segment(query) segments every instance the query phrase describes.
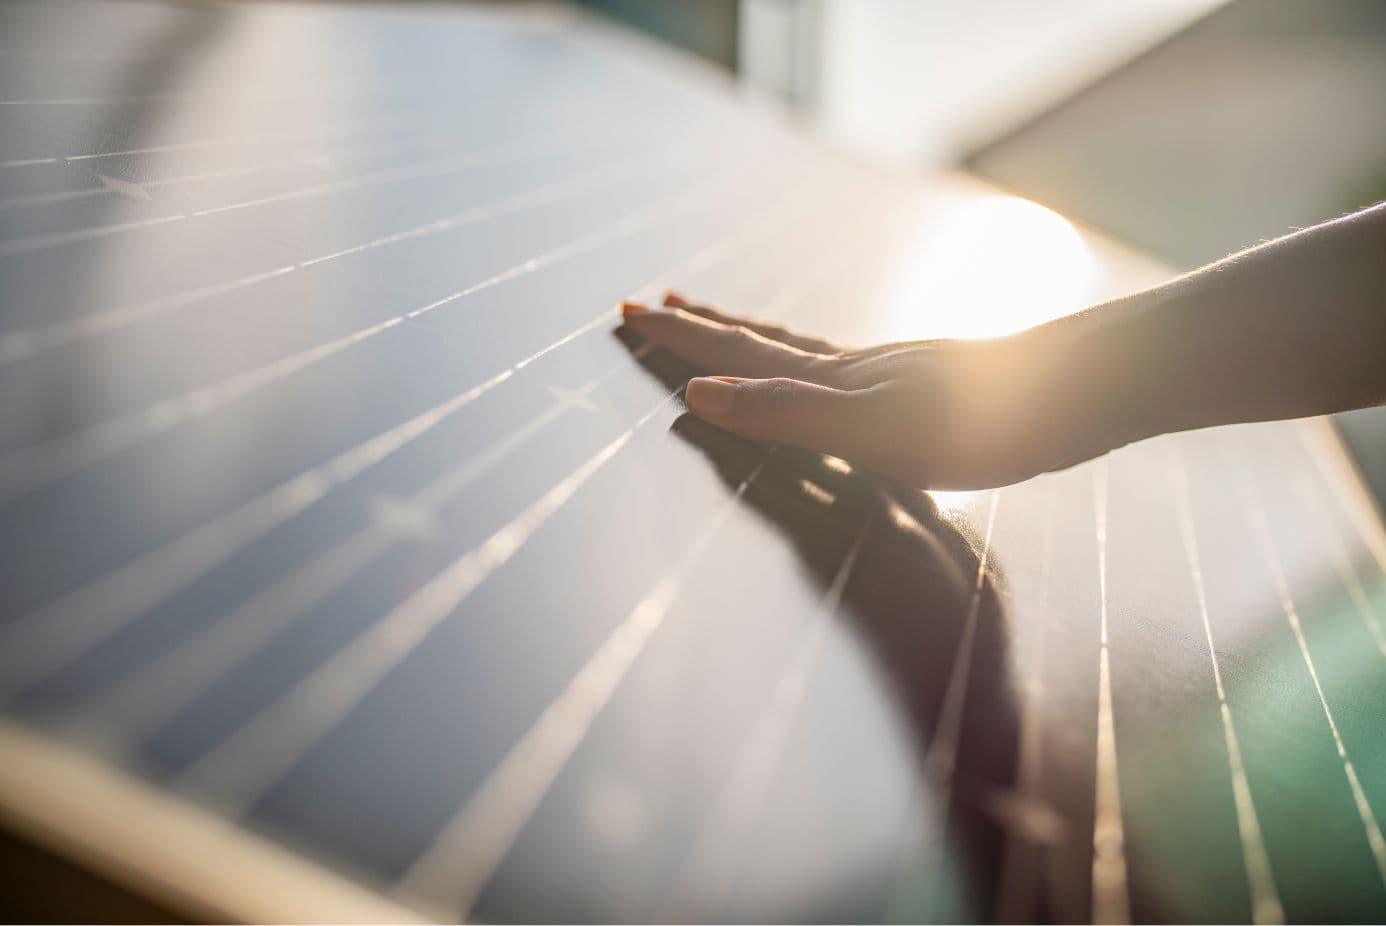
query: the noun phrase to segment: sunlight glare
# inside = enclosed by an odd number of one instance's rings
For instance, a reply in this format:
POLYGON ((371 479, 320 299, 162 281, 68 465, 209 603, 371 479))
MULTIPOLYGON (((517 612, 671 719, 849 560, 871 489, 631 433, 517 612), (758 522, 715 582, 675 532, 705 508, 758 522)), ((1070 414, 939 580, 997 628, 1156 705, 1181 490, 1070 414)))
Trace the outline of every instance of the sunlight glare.
POLYGON ((1099 274, 1095 258, 1078 230, 1062 215, 1029 200, 1005 194, 968 194, 944 203, 928 202, 919 218, 917 236, 902 255, 899 273, 887 295, 887 339, 951 338, 983 338, 1004 335, 1077 311, 1095 297, 1099 274))

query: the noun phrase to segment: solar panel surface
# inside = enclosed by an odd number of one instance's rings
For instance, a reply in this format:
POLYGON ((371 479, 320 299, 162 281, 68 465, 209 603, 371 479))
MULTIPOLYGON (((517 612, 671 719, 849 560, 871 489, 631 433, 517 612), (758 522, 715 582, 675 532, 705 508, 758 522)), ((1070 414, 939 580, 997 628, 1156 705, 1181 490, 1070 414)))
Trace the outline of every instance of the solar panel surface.
POLYGON ((1075 469, 995 492, 927 496, 891 488, 822 457, 744 444, 680 418, 683 369, 612 334, 621 297, 657 298, 665 287, 850 340, 988 333, 1160 278, 1160 267, 959 175, 919 180, 874 174, 824 151, 696 65, 566 9, 60 3, 9 4, 0 54, 0 362, 1 806, 12 829, 185 908, 223 917, 568 920, 1380 919, 1385 913, 1386 534, 1323 422, 1259 426, 1158 439, 1075 469))

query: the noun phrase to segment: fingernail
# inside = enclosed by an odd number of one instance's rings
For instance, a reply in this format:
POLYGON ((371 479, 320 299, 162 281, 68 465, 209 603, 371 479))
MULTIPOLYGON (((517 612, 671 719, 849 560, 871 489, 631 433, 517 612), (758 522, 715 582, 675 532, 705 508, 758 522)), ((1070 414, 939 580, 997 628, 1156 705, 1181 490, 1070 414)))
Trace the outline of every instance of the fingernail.
POLYGON ((640 303, 627 300, 623 300, 620 304, 620 309, 623 315, 627 316, 646 313, 650 311, 648 307, 640 303))
POLYGON ((722 416, 730 413, 733 406, 736 390, 736 380, 727 378, 700 377, 690 380, 686 390, 686 402, 693 411, 699 415, 722 416))
POLYGON ((667 292, 663 300, 665 305, 681 308, 688 306, 687 300, 677 292, 671 290, 667 292))

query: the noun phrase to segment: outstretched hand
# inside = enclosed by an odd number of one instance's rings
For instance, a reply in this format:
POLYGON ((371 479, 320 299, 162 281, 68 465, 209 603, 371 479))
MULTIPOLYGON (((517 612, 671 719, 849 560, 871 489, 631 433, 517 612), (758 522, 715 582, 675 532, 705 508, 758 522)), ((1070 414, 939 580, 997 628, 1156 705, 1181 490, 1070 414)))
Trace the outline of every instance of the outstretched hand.
POLYGON ((826 452, 911 487, 968 490, 1007 484, 1095 457, 1124 444, 1157 434, 1225 424, 1324 414, 1386 403, 1386 260, 1386 202, 1264 244, 1165 283, 1010 336, 988 340, 925 340, 857 349, 724 313, 669 293, 660 308, 624 303, 625 322, 634 332, 713 376, 691 380, 685 396, 692 412, 710 423, 749 438, 826 452))
POLYGON ((1120 444, 1104 425, 1103 403, 1081 371, 1072 336, 1060 332, 1036 330, 993 340, 933 340, 893 343, 859 349, 728 314, 669 293, 660 307, 628 302, 622 305, 625 323, 640 336, 712 375, 691 380, 685 393, 688 406, 699 418, 745 437, 826 452, 901 483, 918 488, 975 489, 1012 483, 1097 456, 1120 444))

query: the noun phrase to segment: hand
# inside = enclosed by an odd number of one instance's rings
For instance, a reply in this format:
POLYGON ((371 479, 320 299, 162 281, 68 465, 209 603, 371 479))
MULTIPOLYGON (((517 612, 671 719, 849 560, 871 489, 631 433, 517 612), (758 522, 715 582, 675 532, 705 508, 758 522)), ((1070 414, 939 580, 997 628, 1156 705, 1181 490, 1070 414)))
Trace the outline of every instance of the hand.
POLYGON ((623 302, 624 321, 635 333, 715 376, 691 379, 686 392, 688 406, 699 418, 745 437, 825 452, 913 488, 974 489, 1008 484, 1092 458, 1124 443, 1104 421, 1111 391, 1081 371, 1095 367, 1086 358, 1073 328, 1038 329, 992 340, 928 340, 854 349, 771 325, 732 316, 669 293, 660 308, 623 302))

